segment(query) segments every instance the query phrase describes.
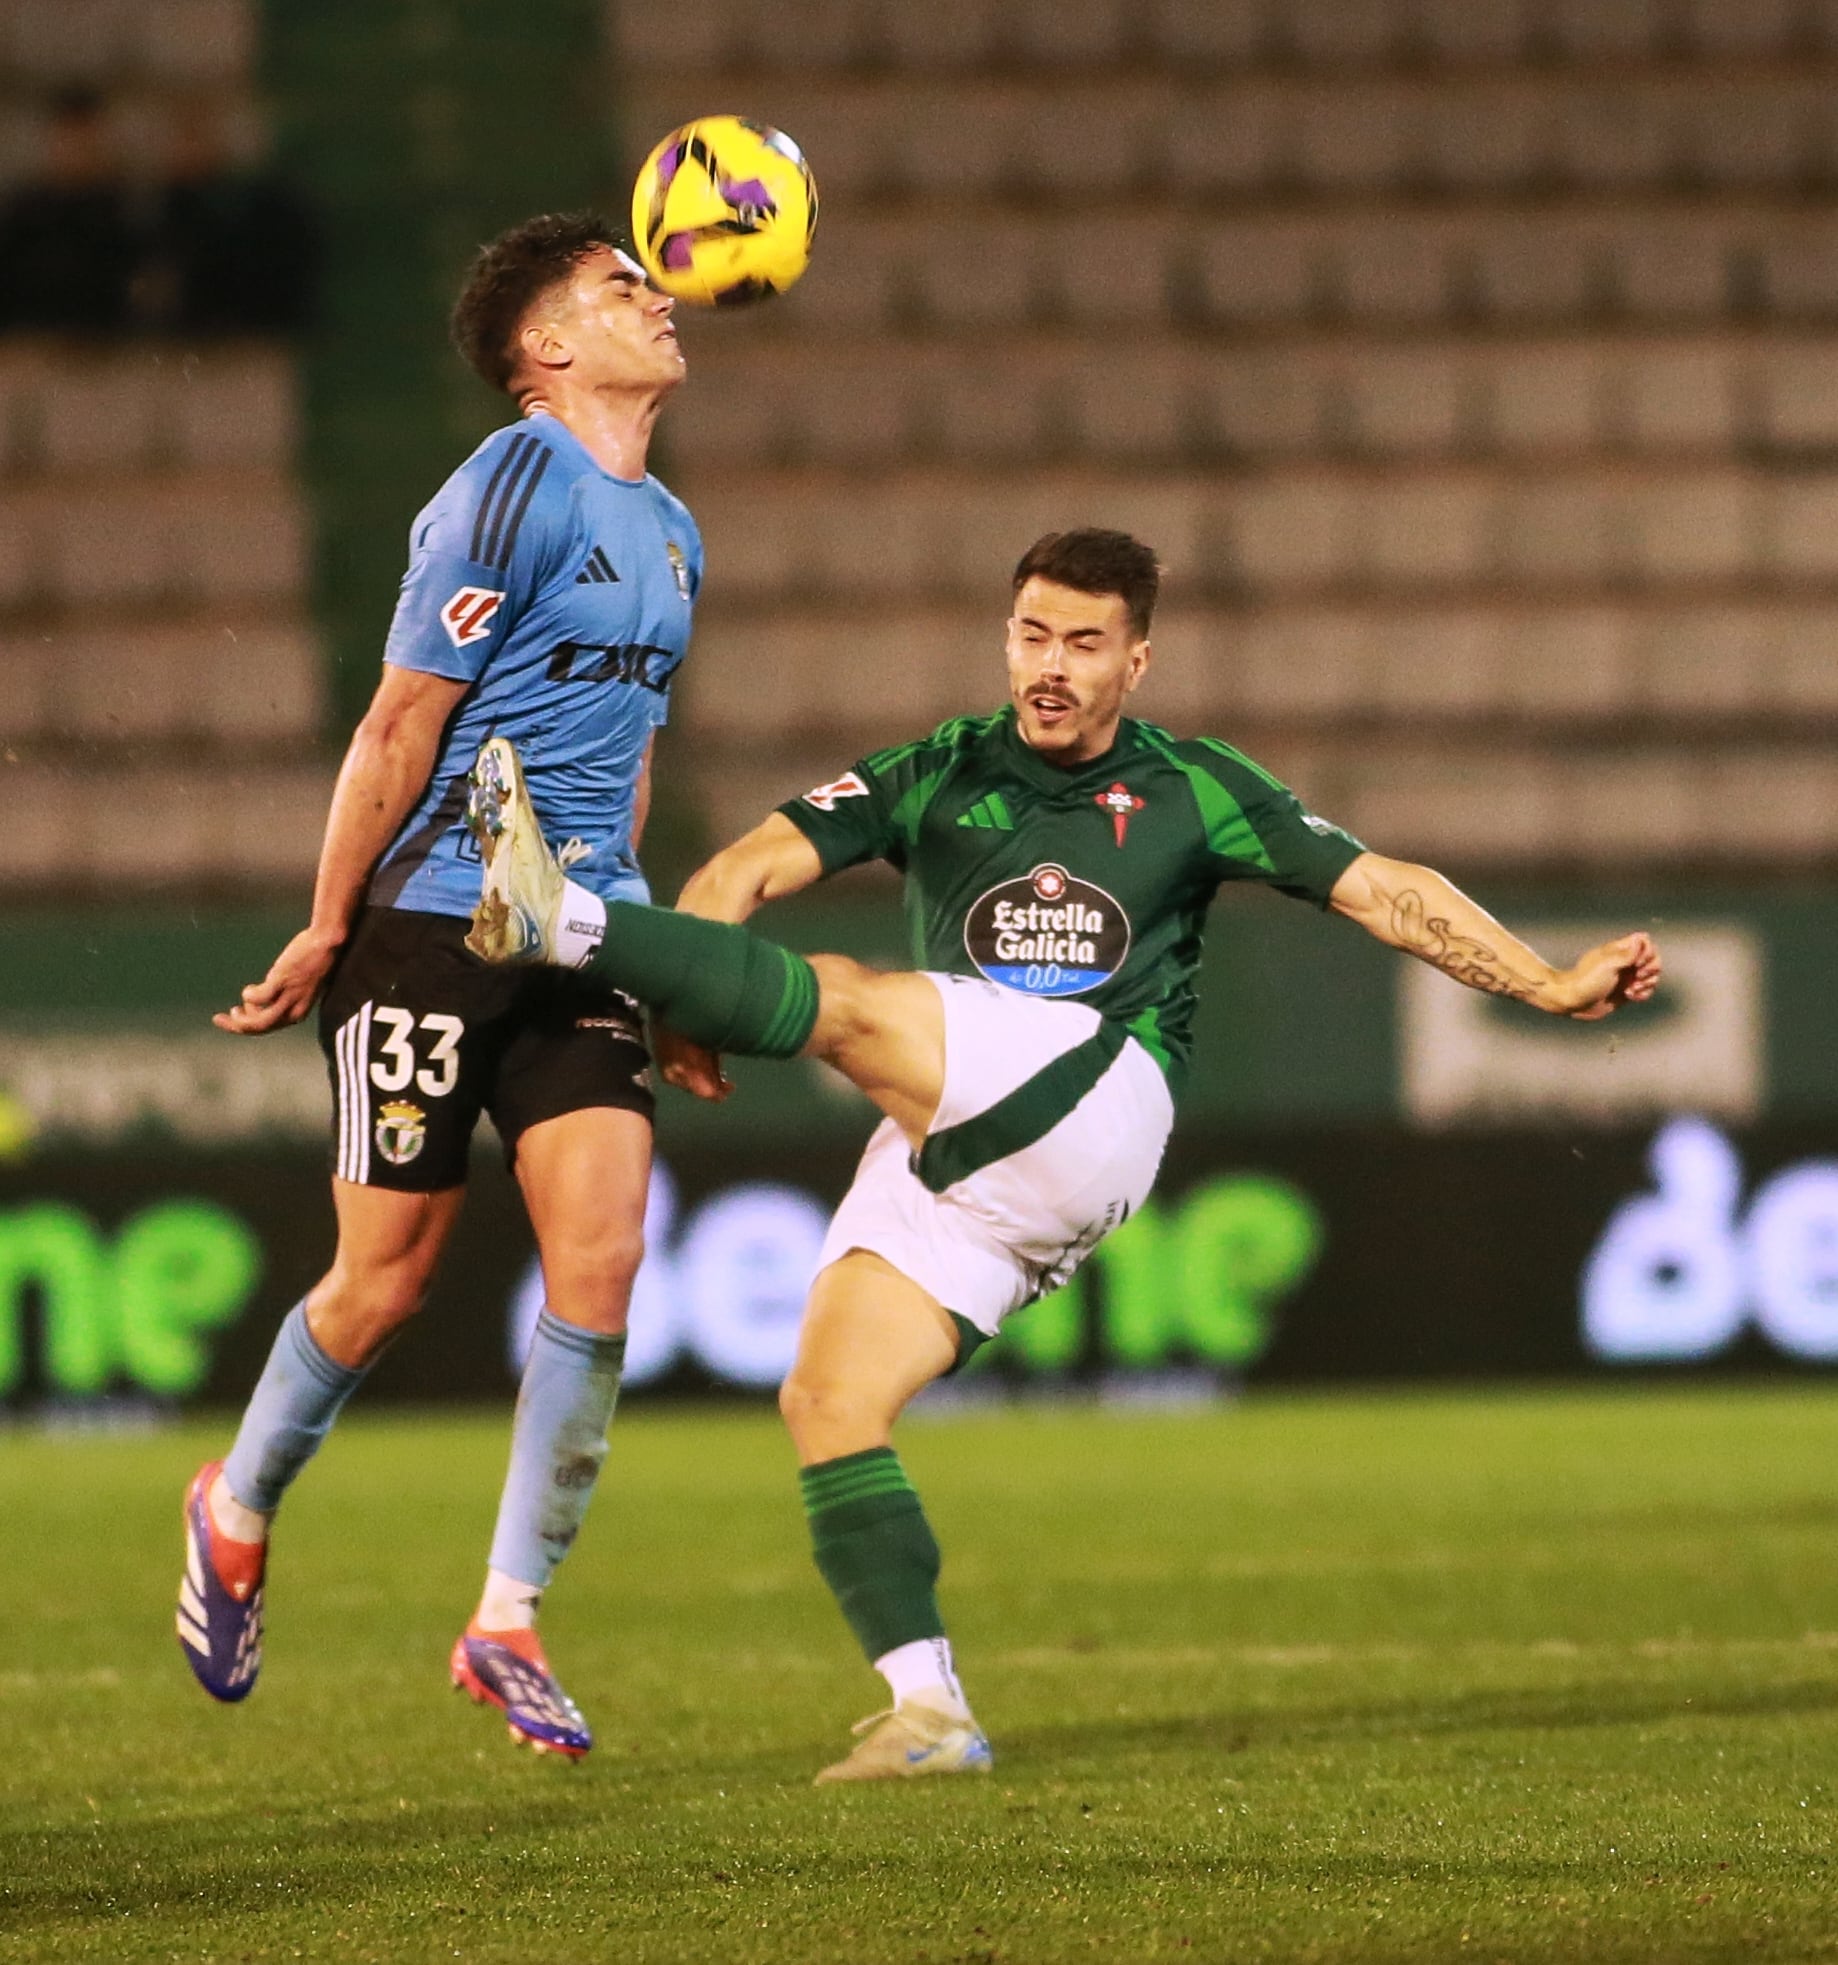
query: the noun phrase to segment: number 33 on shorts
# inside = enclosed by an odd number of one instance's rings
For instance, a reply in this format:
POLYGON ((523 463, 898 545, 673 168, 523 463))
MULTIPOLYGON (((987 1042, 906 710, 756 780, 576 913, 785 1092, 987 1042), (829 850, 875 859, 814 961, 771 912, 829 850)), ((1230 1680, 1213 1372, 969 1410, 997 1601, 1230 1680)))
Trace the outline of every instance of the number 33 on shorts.
POLYGON ((332 1067, 337 1110, 334 1169, 339 1178, 363 1184, 422 1188, 430 1174, 442 1186, 463 1177, 463 1167, 451 1166, 456 1151, 462 1155, 477 1115, 470 1102, 464 1114, 440 1107, 460 1085, 465 1020, 449 1012, 416 1013, 402 1006, 365 1002, 339 1023, 332 1035, 332 1067))
POLYGON ((369 1078, 372 1085, 385 1092, 405 1091, 411 1084, 432 1099, 450 1094, 459 1080, 459 1044, 464 1032, 463 1019, 448 1013, 427 1013, 417 1019, 411 1011, 393 1006, 368 1006, 371 1020, 369 1078), (426 1063, 417 1068, 417 1051, 411 1036, 417 1027, 435 1041, 425 1050, 426 1063))

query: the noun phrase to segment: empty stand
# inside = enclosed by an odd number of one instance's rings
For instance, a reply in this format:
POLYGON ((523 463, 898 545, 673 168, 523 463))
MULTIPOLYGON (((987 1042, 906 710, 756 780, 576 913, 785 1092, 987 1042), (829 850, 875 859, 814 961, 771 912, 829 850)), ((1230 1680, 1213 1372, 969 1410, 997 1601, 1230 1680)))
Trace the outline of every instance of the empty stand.
POLYGON ((1393 850, 1520 867, 1838 859, 1838 393, 1838 8, 1831 0, 1021 0, 809 5, 769 18, 738 0, 629 0, 610 14, 633 82, 626 123, 635 147, 716 101, 791 130, 810 154, 825 200, 818 256, 797 294, 751 316, 685 320, 693 377, 665 421, 666 471, 702 519, 711 571, 683 693, 703 789, 725 830, 875 743, 1002 694, 999 646, 1008 567, 1036 532, 1088 521, 1131 526, 1158 545, 1171 574, 1143 711, 1246 743, 1333 813, 1393 850), (1706 839, 1705 800, 1744 814, 1706 839))
MULTIPOLYGON (((0 733, 19 833, 5 882, 70 889, 299 883, 315 863, 330 775, 319 753, 325 703, 324 654, 307 618, 308 542, 293 466, 298 442, 297 388, 290 350, 257 342, 117 342, 45 337, 0 341, 0 733)), ((130 179, 158 172, 177 107, 208 102, 237 154, 247 154, 260 134, 252 87, 257 9, 249 0, 14 0, 0 12, 0 189, 33 168, 46 91, 79 82, 107 90, 114 134, 130 179)))

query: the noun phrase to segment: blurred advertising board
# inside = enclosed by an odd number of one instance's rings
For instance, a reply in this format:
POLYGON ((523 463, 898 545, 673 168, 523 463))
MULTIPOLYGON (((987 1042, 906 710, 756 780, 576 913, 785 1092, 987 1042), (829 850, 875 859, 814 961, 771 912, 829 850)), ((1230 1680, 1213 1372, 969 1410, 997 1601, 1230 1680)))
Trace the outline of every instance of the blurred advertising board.
MULTIPOLYGON (((962 1382, 965 1389, 1229 1387, 1243 1380, 1297 1383, 1838 1368, 1838 1124, 1729 1128, 1697 1115, 1636 1129, 1429 1134, 1396 1128, 1176 1135, 1158 1194, 1064 1290, 1018 1315, 962 1382)), ((128 1149, 40 1155, 0 1170, 0 1404, 10 1409, 237 1404, 252 1385, 279 1317, 325 1266, 332 1226, 324 1157, 308 1149, 191 1153, 128 1149)), ((634 1392, 765 1393, 783 1376, 828 1209, 847 1183, 854 1157, 844 1141, 816 1150, 674 1153, 657 1172, 628 1362, 634 1392)), ((379 1364, 367 1400, 505 1397, 542 1290, 517 1194, 494 1154, 479 1153, 469 1202, 427 1312, 379 1364)))

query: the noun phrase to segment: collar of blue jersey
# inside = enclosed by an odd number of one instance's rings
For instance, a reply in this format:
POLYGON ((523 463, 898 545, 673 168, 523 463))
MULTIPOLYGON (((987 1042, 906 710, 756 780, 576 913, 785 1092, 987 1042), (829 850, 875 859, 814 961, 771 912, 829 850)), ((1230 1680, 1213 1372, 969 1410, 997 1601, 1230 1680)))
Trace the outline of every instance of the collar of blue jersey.
POLYGON ((1134 719, 1122 718, 1112 746, 1100 756, 1066 768, 1051 762, 1032 749, 1020 735, 1016 710, 1011 703, 1005 710, 999 727, 999 739, 1012 768, 1027 782, 1046 792, 1077 789, 1082 790, 1088 778, 1100 775, 1114 775, 1129 754, 1137 748, 1134 719))
POLYGON ((609 484, 627 490, 642 489, 649 481, 649 475, 636 480, 623 478, 605 469, 565 423, 548 408, 537 406, 525 412, 523 421, 538 428, 534 432, 551 445, 572 455, 587 469, 596 473, 609 484))

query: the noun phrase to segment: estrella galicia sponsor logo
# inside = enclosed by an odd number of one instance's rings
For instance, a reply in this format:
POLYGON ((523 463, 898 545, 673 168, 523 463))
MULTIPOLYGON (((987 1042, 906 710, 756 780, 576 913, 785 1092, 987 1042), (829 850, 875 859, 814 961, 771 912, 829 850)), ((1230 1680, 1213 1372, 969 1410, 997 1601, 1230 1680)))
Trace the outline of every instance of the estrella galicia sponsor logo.
POLYGON ((1056 864, 1042 864, 1027 875, 1001 883, 976 899, 965 917, 965 948, 981 974, 1006 987, 1033 995, 1055 997, 1080 995, 1103 984, 1122 968, 1131 944, 1131 926, 1121 905, 1103 889, 1072 876, 1056 864))

